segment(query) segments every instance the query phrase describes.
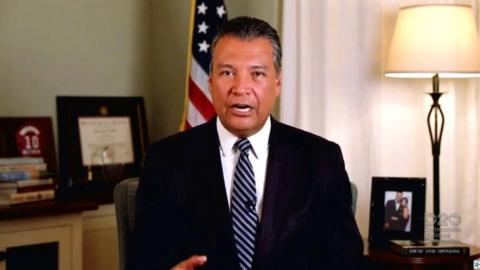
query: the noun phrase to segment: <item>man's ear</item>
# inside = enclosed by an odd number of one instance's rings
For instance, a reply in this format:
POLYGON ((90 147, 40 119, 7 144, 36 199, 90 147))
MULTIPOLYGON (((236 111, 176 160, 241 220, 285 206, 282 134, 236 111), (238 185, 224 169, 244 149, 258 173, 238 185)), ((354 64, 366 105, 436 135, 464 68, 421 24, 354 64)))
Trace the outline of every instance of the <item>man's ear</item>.
POLYGON ((281 89, 283 77, 282 73, 280 72, 277 76, 275 80, 275 89, 276 93, 275 93, 277 97, 280 95, 281 91, 281 89))

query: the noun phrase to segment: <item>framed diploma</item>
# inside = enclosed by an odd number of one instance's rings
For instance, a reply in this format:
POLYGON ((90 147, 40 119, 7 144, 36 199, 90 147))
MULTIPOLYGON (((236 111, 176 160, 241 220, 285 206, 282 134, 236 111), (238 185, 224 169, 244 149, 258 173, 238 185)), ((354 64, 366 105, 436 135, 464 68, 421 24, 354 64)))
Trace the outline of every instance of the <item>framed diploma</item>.
POLYGON ((103 166, 123 164, 134 164, 134 157, 130 119, 127 117, 79 117, 78 120, 82 161, 83 167, 94 166, 103 166))
POLYGON ((59 96, 57 100, 57 117, 58 123, 60 179, 59 184, 60 190, 77 191, 73 192, 67 192, 68 196, 83 197, 93 193, 111 193, 115 184, 126 178, 139 176, 141 165, 148 140, 144 101, 142 97, 81 97, 59 96))

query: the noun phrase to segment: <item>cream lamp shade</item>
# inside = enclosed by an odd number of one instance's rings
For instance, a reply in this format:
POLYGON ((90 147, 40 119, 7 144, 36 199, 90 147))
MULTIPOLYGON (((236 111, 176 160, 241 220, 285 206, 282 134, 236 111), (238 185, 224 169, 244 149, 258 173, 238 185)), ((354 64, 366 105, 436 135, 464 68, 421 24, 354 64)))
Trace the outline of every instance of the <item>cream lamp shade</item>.
POLYGON ((385 70, 385 76, 389 77, 412 78, 431 78, 437 74, 441 78, 459 78, 480 77, 480 43, 472 8, 466 5, 423 5, 404 7, 399 11, 385 70))

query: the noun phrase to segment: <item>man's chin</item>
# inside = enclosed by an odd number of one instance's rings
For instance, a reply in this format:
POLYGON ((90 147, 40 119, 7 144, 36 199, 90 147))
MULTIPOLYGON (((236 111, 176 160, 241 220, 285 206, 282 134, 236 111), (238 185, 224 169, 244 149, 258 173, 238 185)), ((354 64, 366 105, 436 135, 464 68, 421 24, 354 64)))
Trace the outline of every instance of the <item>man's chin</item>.
POLYGON ((256 127, 254 124, 248 123, 233 123, 229 125, 224 126, 233 134, 239 137, 247 137, 252 135, 256 133, 260 128, 256 127))

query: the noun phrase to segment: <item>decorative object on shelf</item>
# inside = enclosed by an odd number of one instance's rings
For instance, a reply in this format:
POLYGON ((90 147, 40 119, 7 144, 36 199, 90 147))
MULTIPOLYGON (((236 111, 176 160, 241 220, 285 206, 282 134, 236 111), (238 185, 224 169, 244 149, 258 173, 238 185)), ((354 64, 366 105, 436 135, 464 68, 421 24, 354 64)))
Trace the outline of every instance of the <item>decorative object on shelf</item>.
MULTIPOLYGON (((437 218, 440 214, 440 168, 439 161, 442 136, 445 123, 444 114, 439 104, 439 100, 443 93, 439 91, 439 78, 468 78, 480 76, 480 44, 474 16, 471 6, 461 5, 419 5, 402 8, 399 12, 390 48, 384 76, 402 78, 431 78, 433 82, 433 92, 429 93, 433 102, 427 118, 433 158, 433 213, 437 218)), ((440 239, 440 226, 435 222, 434 227, 434 239, 440 239)))
MULTIPOLYGON (((0 158, 28 157, 37 158, 43 158, 45 164, 40 166, 48 166, 48 171, 55 173, 57 172, 55 147, 53 134, 52 121, 50 117, 0 117, 0 158)), ((31 163, 28 159, 9 159, 9 164, 0 163, 0 172, 6 170, 2 165, 22 165, 18 162, 31 163)), ((14 171, 19 171, 14 168, 14 171)), ((47 168, 41 169, 46 170, 47 168)))
POLYGON ((103 193, 111 199, 113 195, 113 186, 121 180, 139 175, 143 158, 148 142, 148 134, 143 97, 74 97, 58 96, 57 101, 57 109, 60 161, 60 191, 67 191, 61 196, 67 200, 91 195, 95 193, 103 193))
POLYGON ((392 250, 402 255, 411 256, 466 256, 470 255, 470 250, 469 246, 465 244, 458 241, 452 240, 391 240, 391 246, 392 250))
POLYGON ((448 270, 471 269, 477 269, 475 264, 480 258, 480 248, 472 245, 468 245, 470 255, 461 256, 459 255, 448 256, 414 255, 403 255, 396 252, 391 249, 381 249, 367 246, 364 252, 365 258, 365 264, 364 269, 377 269, 400 270, 410 269, 421 270, 433 270, 431 269, 440 270, 448 270))
POLYGON ((390 240, 420 240, 424 238, 425 189, 425 178, 376 177, 372 177, 372 184, 370 210, 369 237, 369 245, 375 247, 388 247, 390 240))

